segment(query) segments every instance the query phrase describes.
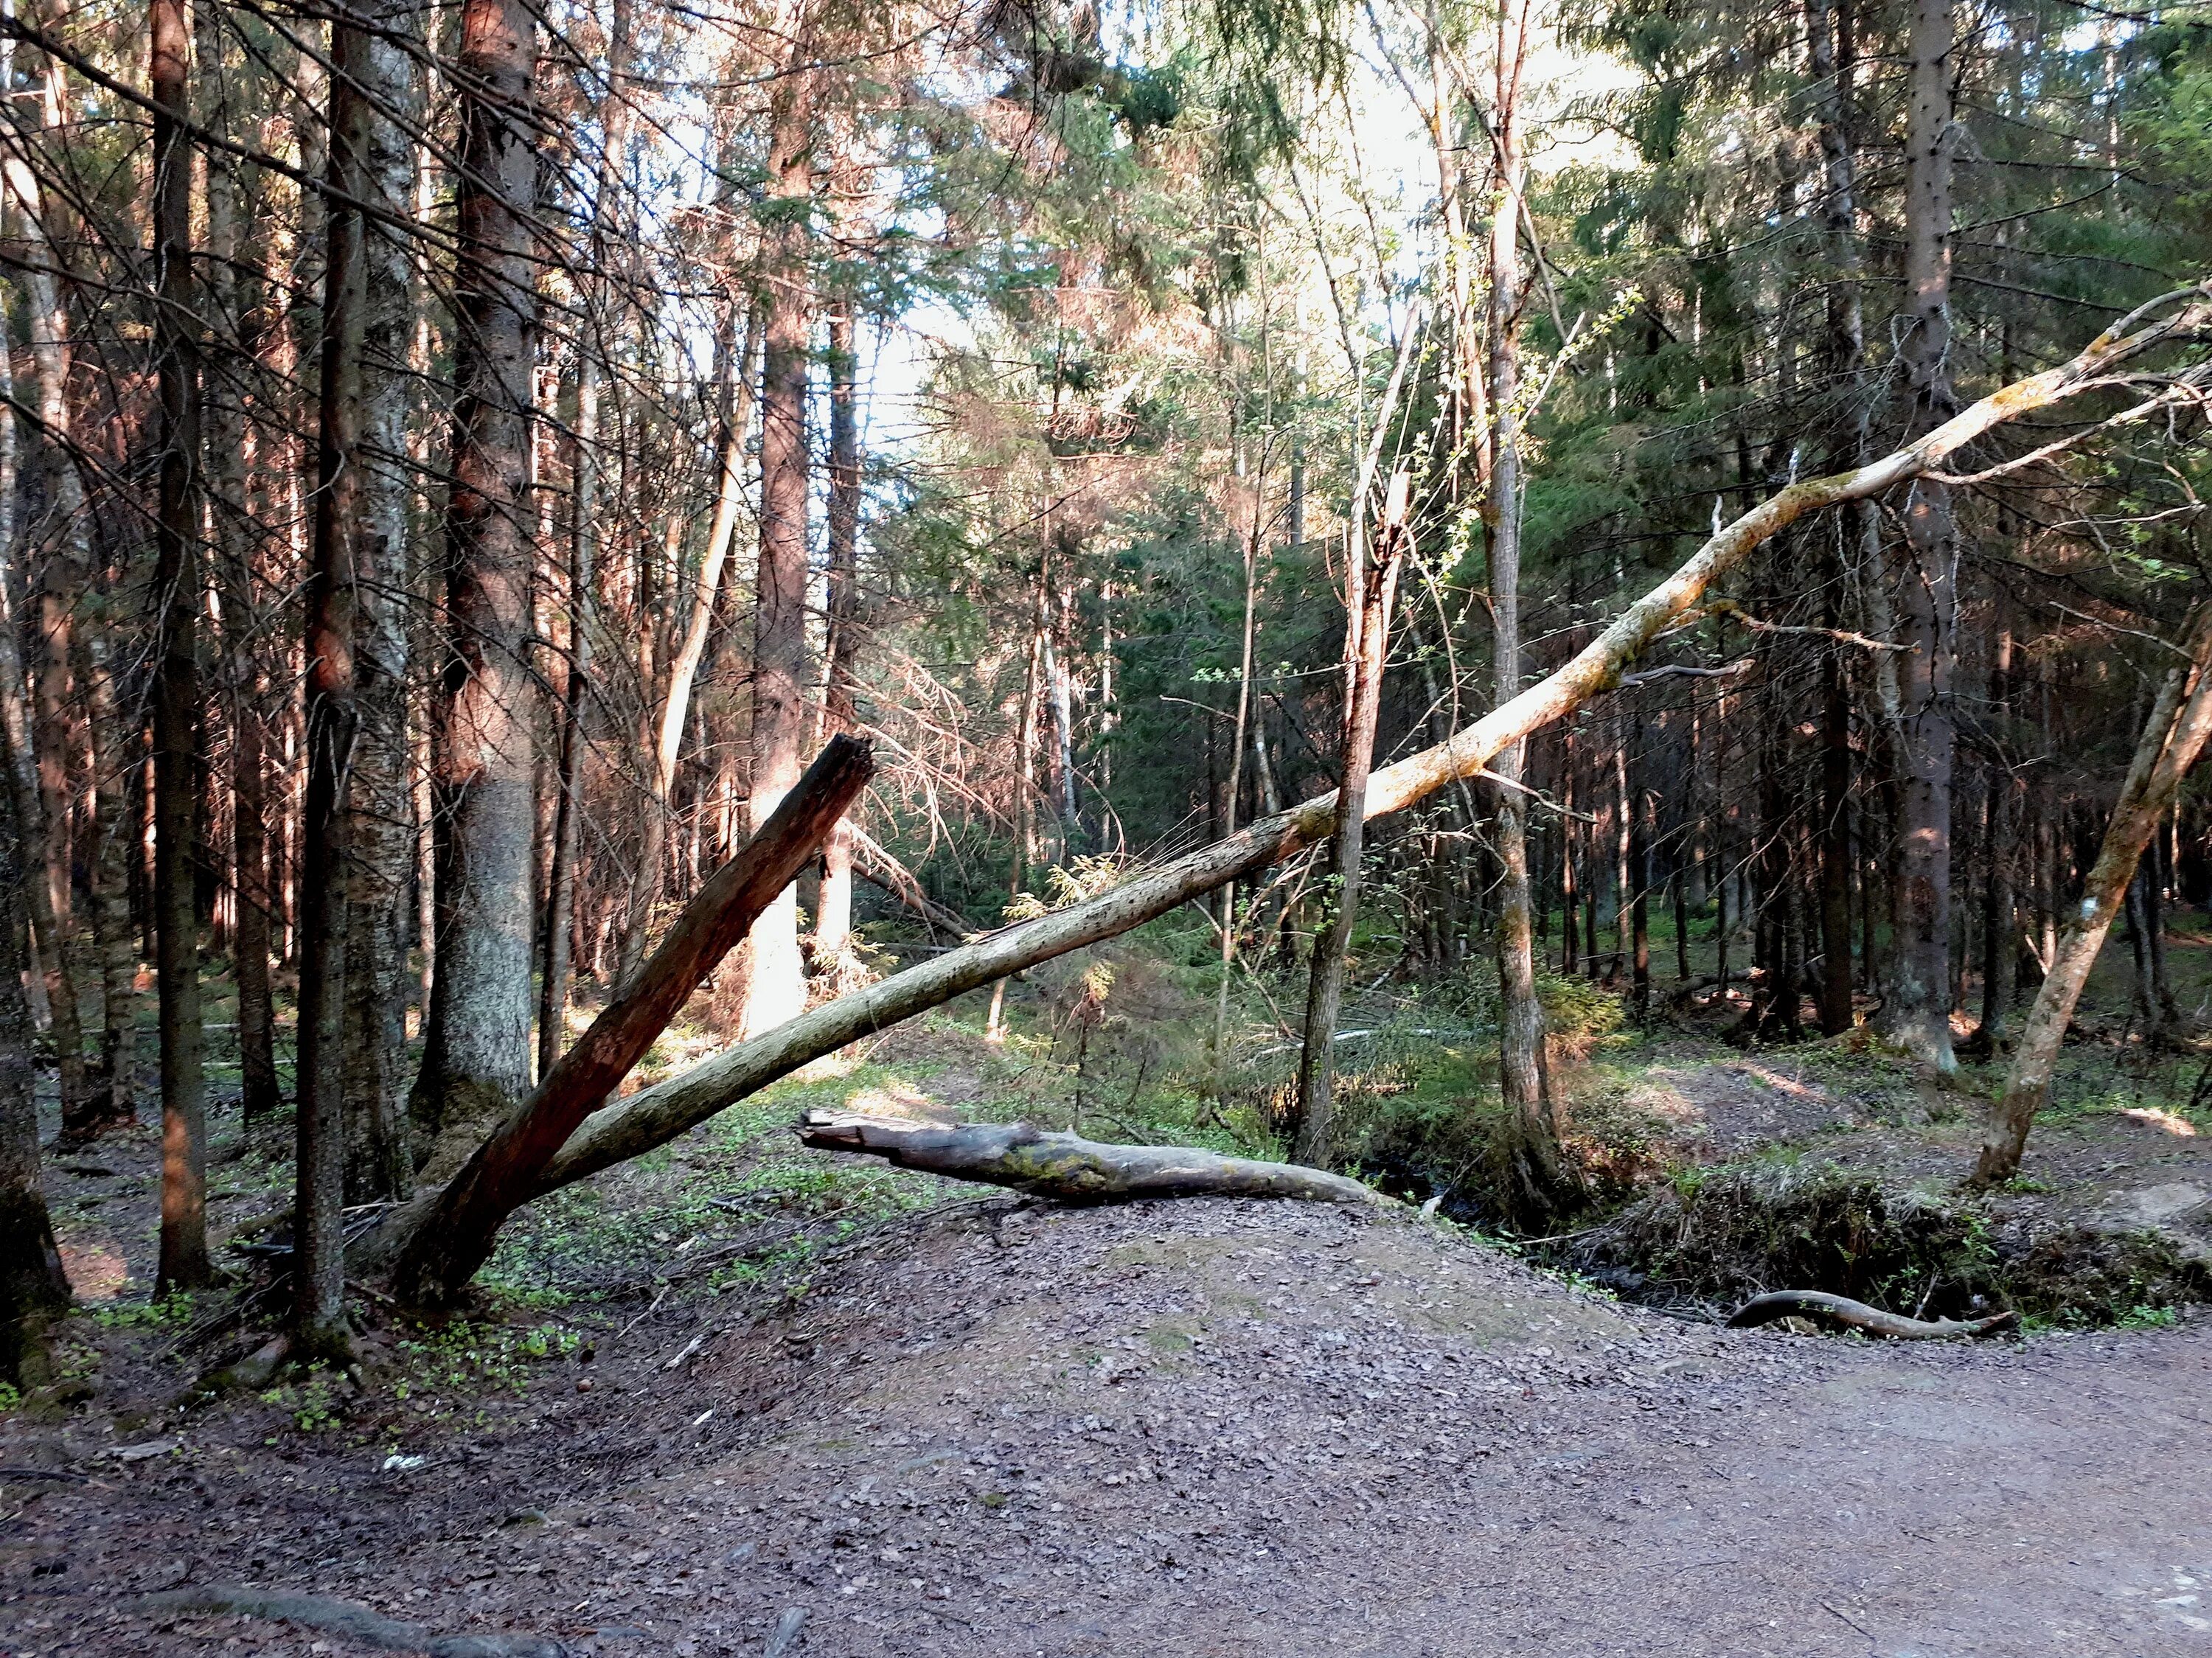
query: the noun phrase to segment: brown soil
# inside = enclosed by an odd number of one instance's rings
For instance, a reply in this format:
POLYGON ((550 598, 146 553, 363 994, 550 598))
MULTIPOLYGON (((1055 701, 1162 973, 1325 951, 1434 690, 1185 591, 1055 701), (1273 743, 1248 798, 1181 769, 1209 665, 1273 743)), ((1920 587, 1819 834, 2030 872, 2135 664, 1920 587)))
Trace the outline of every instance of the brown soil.
POLYGON ((2212 1652, 2211 1322, 1966 1349, 1884 1346, 1688 1325, 1579 1292, 1443 1229, 1290 1206, 1194 1202, 1071 1213, 993 1202, 874 1232, 816 1270, 805 1296, 607 1305, 580 1320, 597 1351, 527 1367, 524 1388, 441 1417, 366 1401, 348 1430, 303 1434, 286 1411, 248 1400, 193 1414, 131 1415, 175 1380, 139 1336, 106 1332, 98 1397, 66 1420, 0 1426, 0 1464, 79 1474, 82 1482, 0 1474, 0 1637, 11 1655, 361 1652, 342 1636, 276 1622, 134 1611, 134 1595, 228 1581, 342 1597, 439 1632, 537 1631, 581 1654, 758 1654, 787 1608, 805 1608, 807 1654, 1992 1654, 2212 1652))

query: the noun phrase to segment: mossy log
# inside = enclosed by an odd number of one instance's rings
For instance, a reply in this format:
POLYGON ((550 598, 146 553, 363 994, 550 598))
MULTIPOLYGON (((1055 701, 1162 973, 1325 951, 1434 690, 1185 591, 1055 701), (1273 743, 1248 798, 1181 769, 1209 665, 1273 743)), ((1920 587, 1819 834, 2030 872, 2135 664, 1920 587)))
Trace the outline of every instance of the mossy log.
POLYGON ((1979 1319, 1924 1321, 1882 1310, 1841 1296, 1814 1291, 1784 1291, 1761 1295, 1747 1303, 1727 1321, 1730 1328, 1753 1327, 1793 1315, 1814 1318, 1893 1339, 1933 1339, 1983 1336, 2015 1327, 2020 1320, 2016 1311, 2007 1311, 1979 1319))
POLYGON ((815 1111, 803 1118, 796 1132, 810 1147, 879 1155, 897 1166, 1019 1190, 1032 1195, 1083 1202, 1200 1196, 1278 1198, 1381 1206, 1392 1199, 1348 1177, 1302 1166, 1229 1157, 1199 1150, 1102 1143, 1025 1124, 939 1124, 815 1111))

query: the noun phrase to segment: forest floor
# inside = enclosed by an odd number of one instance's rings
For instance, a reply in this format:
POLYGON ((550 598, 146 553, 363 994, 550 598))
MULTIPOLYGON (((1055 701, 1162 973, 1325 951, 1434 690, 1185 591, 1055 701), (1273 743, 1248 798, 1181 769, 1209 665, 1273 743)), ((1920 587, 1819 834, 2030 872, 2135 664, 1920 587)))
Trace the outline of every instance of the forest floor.
MULTIPOLYGON (((368 1333, 356 1373, 294 1376, 206 1407, 176 1401, 220 1350, 173 1351, 200 1306, 149 1303, 156 1146, 148 1128, 50 1166, 50 1193, 82 1307, 64 1331, 63 1396, 0 1418, 0 1653, 360 1653, 401 1646, 448 1654, 762 1654, 804 1613, 791 1654, 1911 1654, 2212 1653, 2212 1314, 2148 1302, 2105 1308, 2118 1328, 2038 1320, 2025 1336, 1960 1348, 1739 1331, 1627 1303, 1449 1221, 1216 1200, 1062 1210, 799 1148, 785 1127, 810 1104, 946 1116, 1027 1116, 1100 1134, 1251 1144, 1266 1101, 1221 1110, 1185 1087, 1205 1006, 1173 969, 1174 940, 1117 955, 1111 1020, 1088 1034, 1063 1020, 1080 964, 1028 987, 1020 1036, 991 1046, 961 1007, 793 1079, 663 1151, 526 1211, 501 1244, 478 1317, 434 1329, 386 1321, 368 1333)), ((1715 1041, 1712 1016, 1594 1038, 1571 1077, 1577 1121, 1649 1188, 1691 1191, 1723 1169, 1847 1169, 1942 1201, 1970 1157, 1988 1076, 1933 1096, 1884 1056, 1843 1043, 1741 1052, 1715 1041)), ((2131 1052, 2092 1012, 2016 1187, 1991 1199, 1990 1224, 2198 1240, 2212 1224, 2212 1120, 2195 1095, 2203 1058, 2131 1052)), ((1355 1007, 1362 1057, 1348 1065, 1356 1133, 1467 1084, 1455 1009, 1377 990, 1355 1007)), ((289 1175, 279 1145, 241 1133, 219 1111, 214 1214, 223 1228, 270 1208, 289 1175)), ((654 1063, 674 1066, 706 1038, 679 1029, 654 1063)))

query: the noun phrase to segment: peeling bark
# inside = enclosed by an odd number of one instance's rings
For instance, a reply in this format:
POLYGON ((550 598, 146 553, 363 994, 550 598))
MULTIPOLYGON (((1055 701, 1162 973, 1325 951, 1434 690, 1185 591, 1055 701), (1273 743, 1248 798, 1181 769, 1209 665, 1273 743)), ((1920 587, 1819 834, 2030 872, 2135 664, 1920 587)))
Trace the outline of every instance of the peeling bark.
POLYGON ((933 1124, 815 1111, 805 1115, 795 1131, 809 1147, 880 1156, 896 1166, 1020 1190, 1030 1194, 1079 1202, 1200 1196, 1282 1198, 1381 1207, 1392 1200, 1355 1180, 1310 1167, 1233 1157, 1189 1148, 1140 1146, 1095 1142, 1072 1133, 1043 1131, 1026 1124, 933 1124))

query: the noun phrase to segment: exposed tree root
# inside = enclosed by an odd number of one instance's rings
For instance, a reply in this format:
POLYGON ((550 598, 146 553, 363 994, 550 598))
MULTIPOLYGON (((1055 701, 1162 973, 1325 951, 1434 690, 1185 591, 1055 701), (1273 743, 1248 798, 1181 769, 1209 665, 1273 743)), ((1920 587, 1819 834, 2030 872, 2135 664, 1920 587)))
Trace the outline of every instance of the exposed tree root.
POLYGON ((2019 1313, 2009 1310, 1978 1319, 1924 1321, 1888 1312, 1841 1296, 1812 1291, 1785 1291, 1760 1295, 1745 1304, 1728 1321, 1729 1327, 1753 1327, 1792 1315, 1807 1316, 1895 1339, 1912 1340, 1983 1336, 2014 1327, 2019 1323, 2019 1313))
POLYGON ((1296 1165, 1232 1157, 1197 1150, 1103 1143, 1023 1124, 936 1124, 816 1111, 803 1119, 796 1132, 810 1147, 880 1155, 898 1166, 1021 1190, 1030 1194, 1079 1201, 1194 1196, 1270 1197, 1372 1206, 1388 1205, 1392 1199, 1348 1177, 1296 1165))

